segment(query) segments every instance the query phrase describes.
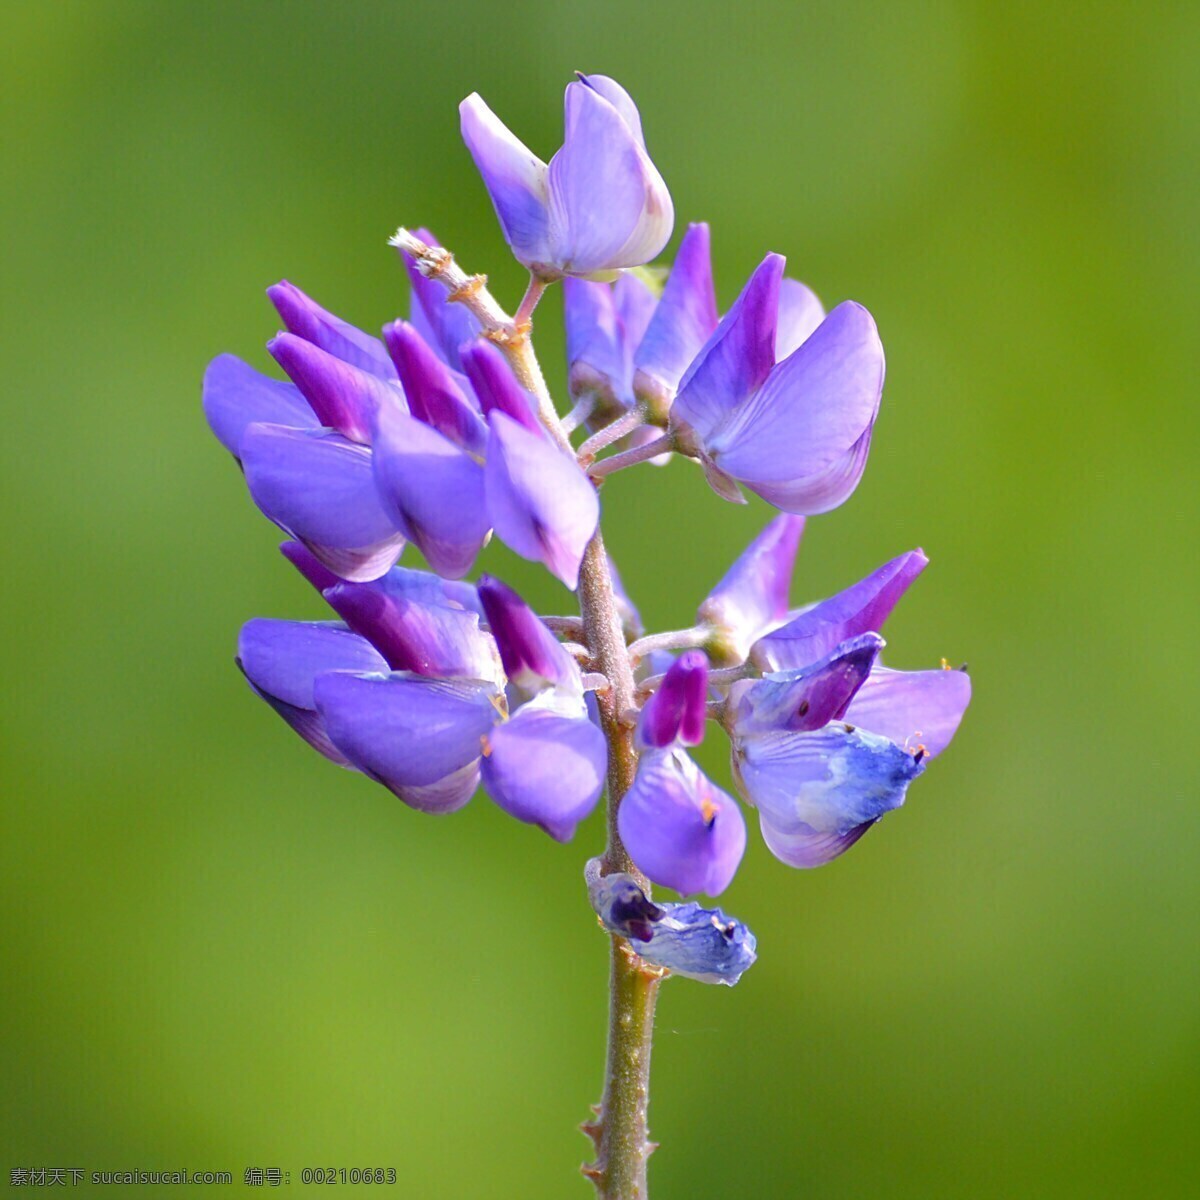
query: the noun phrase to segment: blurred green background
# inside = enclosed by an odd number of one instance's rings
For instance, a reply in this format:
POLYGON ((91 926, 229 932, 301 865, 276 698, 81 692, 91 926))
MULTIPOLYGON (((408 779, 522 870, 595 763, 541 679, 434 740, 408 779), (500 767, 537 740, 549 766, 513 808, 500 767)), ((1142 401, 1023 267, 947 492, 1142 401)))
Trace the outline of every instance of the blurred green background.
MULTIPOLYGON (((664 988, 655 1054, 652 1182, 656 1196, 1177 1197, 1198 1195, 1200 826, 1195 741, 1197 534, 1198 7, 1184 4, 221 3, 8 2, 0 19, 4 407, 0 482, 8 547, 0 751, 3 763, 0 1168, 33 1167, 242 1169, 319 1166, 395 1166, 405 1197, 586 1197, 578 1123, 601 1088, 607 956, 585 903, 579 872, 603 838, 598 815, 564 848, 479 799, 456 817, 430 820, 317 758, 248 692, 231 661, 237 627, 251 615, 320 616, 200 415, 199 380, 209 357, 233 349, 261 367, 276 320, 261 290, 284 275, 367 329, 408 310, 404 274, 384 241, 398 223, 427 223, 511 305, 522 285, 457 131, 456 102, 475 89, 542 155, 559 145, 561 89, 575 67, 614 74, 633 91, 681 220, 710 219, 724 304, 768 248, 831 303, 852 296, 874 311, 890 358, 883 413, 865 481, 846 508, 808 524, 795 599, 823 596, 918 543, 934 561, 888 626, 892 665, 970 660, 977 696, 957 741, 878 831, 827 869, 794 873, 771 858, 756 835, 725 904, 758 932, 761 961, 732 992, 678 981, 664 988)), ((685 464, 621 476, 604 490, 610 544, 651 626, 678 626, 766 515, 721 503, 685 464)), ((485 561, 553 611, 567 598, 545 574, 491 549, 485 561)), ((556 295, 539 314, 542 352, 556 387, 563 370, 556 295)), ((715 737, 704 760, 726 782, 715 737)))

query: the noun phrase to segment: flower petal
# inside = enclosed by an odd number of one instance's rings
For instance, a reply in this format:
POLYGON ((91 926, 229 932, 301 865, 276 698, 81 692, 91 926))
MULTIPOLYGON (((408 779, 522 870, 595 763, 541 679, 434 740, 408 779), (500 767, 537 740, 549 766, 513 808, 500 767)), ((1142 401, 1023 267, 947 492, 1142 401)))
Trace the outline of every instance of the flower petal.
POLYGON ((849 301, 838 306, 800 347, 772 371, 763 386, 710 434, 705 447, 721 467, 737 479, 767 483, 784 483, 817 474, 839 461, 873 423, 879 407, 884 375, 884 356, 873 319, 864 307, 849 301))
POLYGON ((332 429, 353 441, 369 445, 377 413, 381 406, 405 406, 404 394, 397 383, 362 370, 334 356, 296 335, 285 333, 276 336, 268 344, 267 349, 300 390, 318 419, 319 424, 332 429))
POLYGON ((395 379, 395 372, 386 352, 380 341, 328 312, 299 289, 286 280, 267 289, 267 294, 289 331, 356 367, 385 379, 395 379))
POLYGON ((787 864, 801 868, 821 865, 851 846, 870 824, 903 803, 908 784, 925 769, 921 761, 885 738, 845 724, 835 723, 816 731, 797 733, 779 732, 734 741, 734 773, 749 800, 758 807, 764 837, 773 853, 787 864))
POLYGON ((387 668, 380 655, 366 641, 335 623, 254 619, 244 624, 238 639, 237 663, 251 686, 301 737, 321 753, 341 765, 350 765, 344 755, 333 745, 315 707, 312 682, 317 674, 333 670, 369 672, 387 668))
POLYGON ((704 983, 733 986, 756 959, 756 938, 748 927, 719 908, 711 909, 690 902, 682 904, 665 904, 665 916, 652 926, 652 936, 649 943, 637 945, 637 952, 647 962, 670 969, 672 973, 704 983))
POLYGON ((775 517, 748 546, 697 610, 698 622, 715 626, 717 643, 732 666, 744 660, 754 640, 787 614, 789 590, 795 561, 805 522, 803 518, 785 514, 775 517))
POLYGON ((645 752, 640 759, 634 784, 622 799, 618 811, 619 835, 637 866, 654 882, 686 894, 701 892, 716 896, 731 882, 745 850, 746 828, 739 807, 731 797, 713 784, 682 749, 645 752))
POLYGON ((473 93, 460 104, 462 136, 484 181, 507 241, 519 261, 529 267, 550 262, 547 166, 503 125, 478 94, 473 93))
POLYGON ((718 316, 710 253, 710 235, 707 223, 692 223, 681 241, 661 297, 634 357, 635 389, 661 417, 669 408, 686 370, 697 357, 718 326, 718 316))
POLYGON ((626 90, 618 83, 610 77, 598 74, 585 74, 581 72, 577 74, 580 83, 596 92, 615 108, 638 143, 644 148, 645 144, 639 113, 636 105, 626 90))
POLYGON ((576 824, 593 810, 604 786, 607 756, 605 737, 585 715, 569 717, 550 710, 526 706, 491 732, 481 767, 483 785, 491 797, 506 812, 520 820, 537 825, 558 841, 568 841, 573 836, 576 824))
MULTIPOLYGON (((477 338, 481 328, 477 319, 463 304, 449 301, 447 291, 441 283, 424 275, 410 255, 402 252, 402 257, 411 282, 412 292, 410 320, 427 342, 437 350, 448 366, 457 371, 462 369, 460 355, 461 347, 477 338)), ((428 229, 420 228, 413 231, 416 237, 429 246, 440 247, 441 243, 428 229)))
POLYGON ((318 676, 314 684, 315 705, 325 721, 331 739, 353 764, 410 803, 404 789, 434 786, 475 763, 481 752, 481 741, 499 717, 495 704, 498 694, 494 688, 472 681, 433 680, 406 673, 360 675, 333 671, 318 676))
POLYGON ((782 256, 770 253, 755 270, 736 301, 685 373, 669 415, 674 428, 691 431, 703 446, 735 409, 765 384, 775 363, 774 352, 779 290, 785 263, 782 256))
POLYGON ((776 332, 775 354, 777 362, 789 357, 822 323, 826 315, 824 307, 814 293, 806 286, 798 281, 785 278, 781 285, 779 301, 779 317, 776 332))
POLYGON ((842 456, 829 466, 813 475, 781 483, 763 483, 745 480, 745 486, 776 507, 788 513, 807 515, 817 515, 836 508, 846 501, 856 488, 864 472, 871 444, 873 426, 869 426, 857 442, 842 456))
POLYGON ((241 443, 243 465, 250 493, 262 512, 292 536, 301 539, 324 565, 345 578, 371 579, 385 572, 399 555, 405 541, 381 507, 372 476, 371 451, 332 432, 321 430, 300 430, 277 425, 254 424, 247 429, 241 443))
POLYGON ((662 748, 674 745, 695 746, 703 740, 707 718, 708 680, 708 664, 706 656, 698 649, 684 653, 671 665, 657 689, 646 702, 642 710, 639 726, 639 740, 647 747, 662 748))
POLYGON ((497 410, 489 416, 491 435, 484 472, 487 506, 496 533, 511 550, 532 561, 540 561, 569 588, 576 588, 583 555, 600 519, 597 492, 571 455, 564 453, 542 431, 532 432, 497 410))
POLYGON ((491 343, 478 341, 463 349, 461 358, 464 369, 485 415, 495 411, 502 412, 529 430, 542 434, 542 429, 533 398, 518 382, 502 353, 491 343))
POLYGON ((280 550, 283 555, 318 592, 322 592, 327 588, 335 586, 342 581, 341 577, 336 575, 321 563, 304 544, 298 541, 286 541, 280 545, 280 550))
POLYGON ((570 656, 547 627, 516 592, 498 579, 485 575, 480 578, 477 589, 492 636, 497 644, 505 672, 513 684, 534 694, 548 687, 554 688, 573 683, 578 677, 578 669, 570 656))
POLYGON ((373 455, 374 476, 382 506, 395 524, 417 545, 435 571, 451 578, 460 578, 468 572, 489 534, 489 521, 484 500, 483 468, 474 458, 435 429, 408 414, 397 411, 387 414, 379 423, 373 455))
POLYGON ((864 579, 842 592, 802 611, 786 624, 759 639, 751 651, 751 660, 763 670, 774 671, 806 666, 832 652, 840 643, 859 634, 879 630, 903 594, 929 562, 922 550, 916 549, 889 561, 864 579))
POLYGON ((273 379, 260 373, 232 354, 222 354, 211 362, 204 375, 202 402, 207 422, 222 445, 236 458, 240 458, 240 443, 246 428, 255 423, 277 424, 304 429, 317 429, 321 424, 297 387, 291 383, 273 379))
POLYGON ((665 184, 643 148, 639 129, 635 134, 620 111, 592 87, 577 81, 566 88, 564 144, 549 163, 548 179, 553 261, 568 274, 584 275, 645 264, 663 249, 670 236, 674 219, 672 203, 665 184))
POLYGON ((942 752, 953 738, 971 698, 971 681, 966 671, 949 669, 909 672, 876 667, 846 710, 845 720, 889 739, 910 752, 921 748, 926 758, 942 752))

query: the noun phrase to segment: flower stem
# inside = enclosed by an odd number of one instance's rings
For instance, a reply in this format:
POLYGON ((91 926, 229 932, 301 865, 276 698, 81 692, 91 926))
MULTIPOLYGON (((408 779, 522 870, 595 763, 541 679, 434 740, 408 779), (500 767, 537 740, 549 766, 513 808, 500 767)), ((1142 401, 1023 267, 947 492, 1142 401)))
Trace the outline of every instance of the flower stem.
POLYGON ((713 635, 713 629, 703 624, 686 629, 663 632, 642 637, 631 644, 628 649, 629 656, 636 661, 657 650, 671 650, 695 648, 704 646, 713 635))
POLYGON ((648 443, 613 455, 589 467, 590 476, 597 479, 620 470, 648 460, 670 451, 674 448, 674 435, 668 432, 648 443))
POLYGON ((590 461, 603 449, 630 433, 645 422, 645 412, 640 407, 631 410, 615 420, 584 441, 578 448, 577 455, 581 461, 590 461))
MULTIPOLYGON (((584 1168, 602 1200, 647 1200, 646 1164, 654 1147, 647 1138, 648 1087, 654 1010, 661 973, 642 964, 623 937, 611 936, 610 1014, 605 1087, 597 1121, 584 1127, 596 1143, 596 1162, 584 1168)), ((608 749, 607 841, 602 873, 628 872, 649 895, 649 882, 634 866, 618 834, 617 815, 620 801, 634 781, 638 759, 632 731, 623 716, 635 706, 635 683, 616 604, 613 581, 599 528, 585 550, 579 581, 580 612, 594 670, 606 676, 611 686, 595 694, 608 749)), ((519 324, 507 316, 487 290, 485 276, 467 276, 446 249, 429 247, 402 227, 390 242, 412 256, 425 276, 439 279, 449 291, 449 299, 463 304, 477 317, 486 334, 504 353, 519 380, 537 399, 540 419, 558 444, 573 454, 530 341, 528 320, 519 324)))

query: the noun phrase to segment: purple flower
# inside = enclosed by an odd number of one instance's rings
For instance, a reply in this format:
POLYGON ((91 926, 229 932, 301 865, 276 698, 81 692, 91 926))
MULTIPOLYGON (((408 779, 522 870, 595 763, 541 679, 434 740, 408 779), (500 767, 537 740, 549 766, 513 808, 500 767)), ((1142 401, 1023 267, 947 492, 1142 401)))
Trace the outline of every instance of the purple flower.
POLYGON ((562 275, 595 276, 646 263, 661 251, 671 235, 674 217, 671 199, 663 181, 647 154, 638 113, 628 94, 614 81, 602 75, 582 76, 565 89, 565 141, 548 166, 519 141, 498 119, 476 93, 460 104, 462 135, 486 184, 505 236, 517 259, 539 276, 551 279, 562 275))
MULTIPOLYGON (((737 499, 739 481, 780 509, 797 514, 815 514, 837 507, 853 492, 864 468, 883 386, 884 356, 873 320, 864 308, 849 301, 838 306, 781 362, 775 361, 784 259, 773 253, 763 261, 683 379, 669 416, 678 449, 699 459, 713 488, 727 499, 737 499)), ((784 332, 785 349, 797 339, 794 322, 784 332)))
POLYGON ((660 685, 643 706, 639 728, 639 741, 645 747, 660 749, 676 745, 695 746, 703 740, 707 715, 707 659, 702 652, 694 650, 685 653, 672 663, 660 685))

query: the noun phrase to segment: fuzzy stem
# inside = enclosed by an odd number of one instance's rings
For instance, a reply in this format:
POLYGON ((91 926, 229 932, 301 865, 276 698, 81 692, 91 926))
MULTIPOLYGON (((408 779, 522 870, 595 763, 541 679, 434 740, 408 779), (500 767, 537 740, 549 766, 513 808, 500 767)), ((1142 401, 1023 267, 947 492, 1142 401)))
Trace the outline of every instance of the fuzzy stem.
POLYGON ((665 433, 649 443, 618 453, 591 466, 589 470, 591 477, 598 479, 620 470, 648 460, 670 451, 674 448, 674 434, 665 433))
POLYGON ((639 407, 631 410, 598 431, 582 443, 578 448, 577 455, 582 462, 590 462, 599 452, 639 427, 645 420, 645 412, 639 407))
POLYGON ((714 633, 713 629, 705 625, 699 625, 686 629, 662 632, 640 638, 631 644, 628 649, 629 656, 636 661, 657 650, 689 649, 704 646, 714 633))
MULTIPOLYGON (((646 1164, 653 1147, 647 1137, 648 1086, 654 1010, 661 973, 645 968, 624 938, 611 936, 610 1014, 605 1088, 597 1122, 586 1127, 597 1148, 596 1162, 583 1170, 595 1184, 600 1200, 647 1200, 646 1164)), ((629 872, 649 895, 649 883, 633 864, 619 836, 616 818, 620 801, 634 781, 638 759, 631 726, 622 718, 634 707, 635 683, 616 604, 613 583, 601 532, 598 528, 585 551, 579 579, 580 612, 594 670, 606 676, 610 686, 595 693, 608 752, 607 840, 602 872, 629 872)), ((450 291, 449 299, 464 304, 479 320, 487 336, 503 351, 519 380, 537 399, 540 418, 557 444, 572 452, 530 342, 528 321, 516 325, 489 294, 484 276, 467 276, 445 249, 427 246, 402 227, 390 242, 412 256, 425 276, 439 279, 450 291)))
POLYGON ((592 395, 585 395, 578 400, 567 414, 563 417, 561 423, 565 433, 571 434, 585 422, 590 417, 596 406, 596 398, 592 395))

